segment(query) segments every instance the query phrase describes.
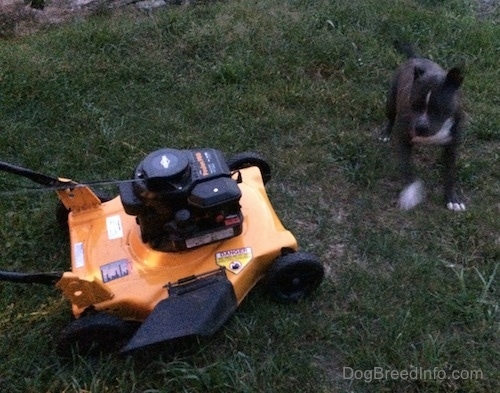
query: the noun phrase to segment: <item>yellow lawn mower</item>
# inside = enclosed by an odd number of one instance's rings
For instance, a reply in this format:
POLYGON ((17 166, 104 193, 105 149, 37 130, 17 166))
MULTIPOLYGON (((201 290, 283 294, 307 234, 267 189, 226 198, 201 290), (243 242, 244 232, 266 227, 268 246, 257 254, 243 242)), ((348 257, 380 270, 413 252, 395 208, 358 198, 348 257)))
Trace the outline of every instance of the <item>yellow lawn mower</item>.
POLYGON ((271 175, 269 165, 257 153, 241 153, 226 161, 222 153, 216 149, 206 148, 183 150, 164 148, 148 154, 136 168, 131 179, 119 182, 119 197, 106 198, 93 191, 89 185, 79 184, 71 180, 51 177, 0 161, 0 170, 22 176, 57 191, 60 201, 57 211, 57 219, 69 228, 71 255, 71 272, 27 273, 0 271, 0 280, 21 283, 38 283, 56 285, 71 303, 74 319, 59 335, 57 346, 60 355, 70 355, 75 347, 84 352, 129 352, 163 342, 194 335, 211 335, 225 323, 252 288, 263 278, 273 297, 280 301, 294 302, 308 295, 320 285, 324 275, 323 265, 314 254, 297 251, 297 242, 293 235, 283 227, 266 194, 265 185, 271 175))

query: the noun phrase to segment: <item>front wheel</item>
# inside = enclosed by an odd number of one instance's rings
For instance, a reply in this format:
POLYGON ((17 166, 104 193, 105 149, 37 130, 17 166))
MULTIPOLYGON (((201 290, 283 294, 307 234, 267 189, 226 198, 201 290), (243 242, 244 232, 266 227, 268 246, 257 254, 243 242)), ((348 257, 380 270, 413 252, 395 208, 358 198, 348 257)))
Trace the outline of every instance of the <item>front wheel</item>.
POLYGON ((324 269, 321 263, 316 256, 310 253, 300 252, 295 252, 279 256, 273 264, 267 274, 267 286, 272 296, 277 300, 283 302, 295 302, 311 294, 321 283, 324 277, 324 269))
POLYGON ((140 324, 139 322, 126 321, 116 316, 102 312, 90 312, 73 321, 61 332, 57 345, 57 352, 62 357, 70 357, 74 350, 81 354, 90 356, 95 355, 116 352, 124 346, 136 331, 140 324))

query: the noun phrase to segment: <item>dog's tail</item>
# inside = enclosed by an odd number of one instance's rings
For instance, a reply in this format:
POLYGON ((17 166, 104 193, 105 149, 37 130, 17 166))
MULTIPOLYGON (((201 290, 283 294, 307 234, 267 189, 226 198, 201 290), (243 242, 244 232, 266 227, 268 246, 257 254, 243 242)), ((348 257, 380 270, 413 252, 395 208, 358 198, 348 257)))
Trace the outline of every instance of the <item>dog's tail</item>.
POLYGON ((394 44, 395 48, 400 52, 405 55, 410 59, 411 58, 418 58, 422 57, 418 52, 412 43, 395 41, 394 44))

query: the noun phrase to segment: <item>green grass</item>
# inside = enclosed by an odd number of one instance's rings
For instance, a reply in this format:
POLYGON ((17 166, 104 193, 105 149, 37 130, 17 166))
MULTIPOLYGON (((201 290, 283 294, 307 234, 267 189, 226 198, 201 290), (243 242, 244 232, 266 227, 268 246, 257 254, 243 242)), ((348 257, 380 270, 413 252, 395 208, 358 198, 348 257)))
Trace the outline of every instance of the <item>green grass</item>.
MULTIPOLYGON (((500 253, 499 188, 498 36, 498 12, 479 16, 477 2, 462 0, 434 1, 315 1, 236 0, 202 2, 186 7, 170 7, 147 14, 132 11, 77 21, 26 36, 0 40, 0 159, 50 174, 70 177, 76 180, 125 179, 144 155, 160 147, 216 147, 229 154, 253 149, 267 157, 274 171, 267 188, 276 210, 286 226, 297 236, 301 248, 320 255, 328 275, 316 295, 293 306, 275 304, 259 289, 250 294, 236 314, 214 337, 188 342, 174 353, 165 349, 144 359, 111 357, 62 361, 53 352, 57 334, 70 319, 70 307, 55 288, 0 283, 0 390, 8 392, 416 392, 493 392, 499 388, 498 283, 500 253), (422 53, 448 67, 460 63, 466 70, 464 89, 468 126, 459 166, 460 185, 469 209, 458 215, 444 209, 436 164, 438 150, 419 150, 420 168, 430 194, 426 202, 413 211, 401 213, 394 203, 401 188, 393 147, 377 143, 377 130, 384 122, 384 96, 392 71, 403 58, 392 48, 394 39, 414 41, 422 53), (481 370, 482 378, 443 379, 435 378, 379 378, 368 382, 370 370, 413 370, 481 370), (343 378, 346 367, 364 373, 362 378, 343 378)), ((55 197, 50 193, 7 193, 29 184, 10 175, 0 173, 0 267, 20 271, 68 269, 68 240, 54 222, 55 197)))

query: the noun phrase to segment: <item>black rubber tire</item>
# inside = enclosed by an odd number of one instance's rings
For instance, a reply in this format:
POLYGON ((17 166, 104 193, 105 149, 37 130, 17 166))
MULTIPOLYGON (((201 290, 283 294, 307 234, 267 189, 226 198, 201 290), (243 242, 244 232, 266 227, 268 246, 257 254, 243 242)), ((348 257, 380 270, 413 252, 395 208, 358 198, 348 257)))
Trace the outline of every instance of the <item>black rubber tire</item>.
POLYGON ((104 312, 92 312, 84 315, 73 321, 60 333, 57 344, 57 351, 58 355, 64 358, 70 358, 74 353, 78 353, 84 356, 92 356, 116 352, 124 346, 140 326, 140 322, 129 321, 125 321, 118 317, 104 312))
POLYGON ((296 302, 312 293, 321 283, 324 277, 324 269, 322 264, 314 254, 302 252, 293 252, 281 256, 276 259, 267 274, 266 281, 268 289, 274 299, 283 302, 296 302))
POLYGON ((260 170, 264 185, 271 179, 271 169, 269 165, 261 155, 257 153, 253 152, 243 152, 235 155, 226 161, 231 171, 235 171, 241 169, 253 166, 257 166, 260 170))

